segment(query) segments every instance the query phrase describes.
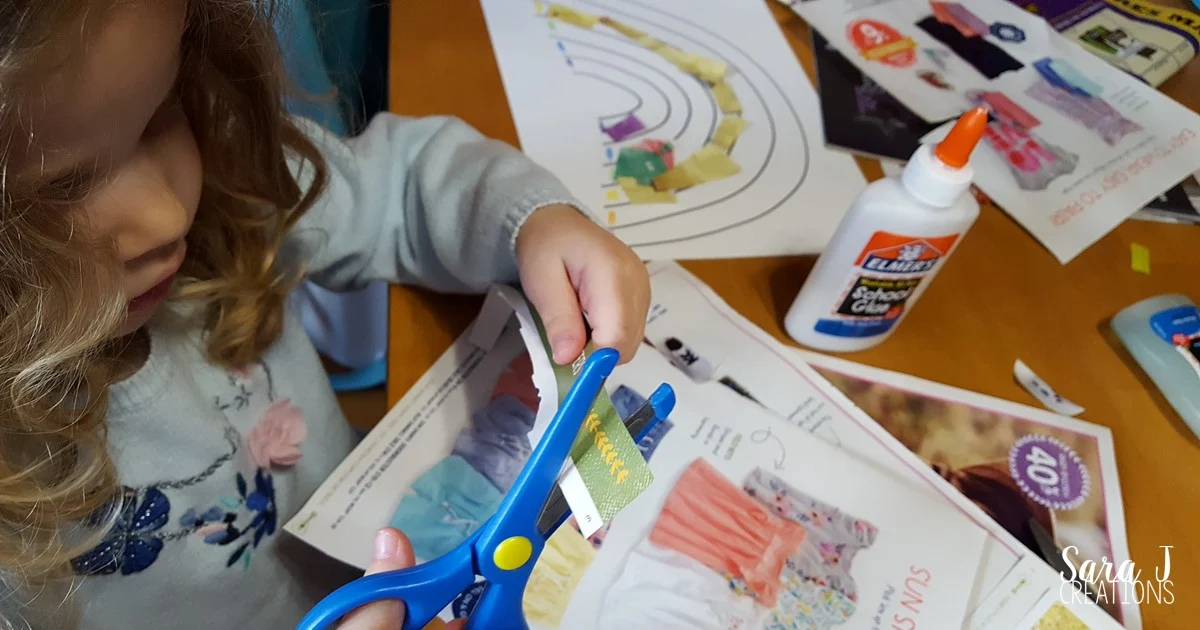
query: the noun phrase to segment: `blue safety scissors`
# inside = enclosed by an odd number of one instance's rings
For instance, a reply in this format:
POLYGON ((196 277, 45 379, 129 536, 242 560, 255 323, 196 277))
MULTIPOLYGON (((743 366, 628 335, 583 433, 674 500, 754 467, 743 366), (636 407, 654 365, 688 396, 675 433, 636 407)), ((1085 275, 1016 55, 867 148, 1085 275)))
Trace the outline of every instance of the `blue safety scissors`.
MULTIPOLYGON (((467 622, 467 629, 528 629, 522 610, 522 600, 528 578, 548 538, 567 519, 570 510, 556 482, 590 408, 620 358, 616 349, 597 349, 586 361, 559 409, 495 514, 482 527, 453 550, 428 562, 407 569, 365 576, 327 595, 300 623, 297 630, 327 629, 351 611, 371 602, 387 599, 405 600, 407 612, 403 630, 420 630, 461 593, 473 585, 481 575, 487 584, 467 622)), ((624 421, 637 442, 673 410, 675 399, 671 386, 662 383, 643 406, 624 421)))

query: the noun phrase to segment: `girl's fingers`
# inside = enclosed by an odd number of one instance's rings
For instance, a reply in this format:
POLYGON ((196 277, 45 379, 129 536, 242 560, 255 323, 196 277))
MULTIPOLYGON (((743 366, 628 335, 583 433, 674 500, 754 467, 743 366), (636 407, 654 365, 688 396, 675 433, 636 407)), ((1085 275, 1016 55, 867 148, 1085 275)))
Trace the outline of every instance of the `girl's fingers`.
POLYGON ((533 261, 521 269, 522 287, 541 319, 556 363, 561 365, 571 362, 583 351, 586 335, 582 313, 576 291, 561 259, 556 256, 546 256, 533 261))

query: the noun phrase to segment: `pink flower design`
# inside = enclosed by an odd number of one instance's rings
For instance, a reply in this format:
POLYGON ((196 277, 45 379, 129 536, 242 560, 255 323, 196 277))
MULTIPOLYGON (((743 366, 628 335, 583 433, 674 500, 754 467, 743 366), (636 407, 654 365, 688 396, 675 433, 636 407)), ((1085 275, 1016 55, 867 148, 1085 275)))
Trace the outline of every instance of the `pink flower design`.
POLYGON ((302 454, 299 447, 306 437, 306 428, 301 409, 290 403, 290 399, 281 399, 270 404, 256 426, 252 429, 247 437, 247 444, 252 459, 259 468, 269 468, 273 465, 278 466, 292 466, 298 462, 302 454))
POLYGON ((226 530, 226 525, 223 523, 211 523, 206 525, 205 525, 196 530, 195 534, 202 538, 204 538, 212 534, 226 530))
POLYGON ((231 369, 230 372, 236 382, 247 383, 252 380, 251 370, 253 369, 253 364, 248 364, 242 367, 231 369))

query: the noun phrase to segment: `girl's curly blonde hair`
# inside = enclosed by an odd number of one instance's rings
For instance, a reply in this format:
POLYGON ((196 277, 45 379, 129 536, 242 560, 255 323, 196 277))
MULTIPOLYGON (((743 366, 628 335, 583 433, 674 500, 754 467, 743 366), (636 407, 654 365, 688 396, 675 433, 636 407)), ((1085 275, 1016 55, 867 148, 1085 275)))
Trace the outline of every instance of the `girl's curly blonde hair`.
MULTIPOLYGON (((77 191, 42 191, 26 185, 6 169, 8 151, 31 139, 21 107, 23 94, 52 71, 83 52, 90 30, 103 23, 107 11, 130 0, 5 0, 0 3, 0 577, 0 611, 22 603, 2 600, 28 588, 35 593, 70 576, 70 560, 97 542, 102 532, 79 527, 117 495, 117 479, 106 441, 107 388, 116 376, 112 335, 124 315, 127 297, 119 291, 120 270, 111 244, 87 241, 68 208, 77 191)), ((272 3, 267 0, 161 0, 189 4, 178 92, 198 142, 204 166, 203 192, 188 242, 178 298, 201 303, 210 359, 233 368, 256 359, 281 333, 286 298, 298 278, 277 256, 285 233, 322 192, 326 168, 316 148, 285 115, 282 103, 282 68, 272 26, 272 3), (303 191, 285 160, 290 156, 304 160, 313 182, 303 191)))

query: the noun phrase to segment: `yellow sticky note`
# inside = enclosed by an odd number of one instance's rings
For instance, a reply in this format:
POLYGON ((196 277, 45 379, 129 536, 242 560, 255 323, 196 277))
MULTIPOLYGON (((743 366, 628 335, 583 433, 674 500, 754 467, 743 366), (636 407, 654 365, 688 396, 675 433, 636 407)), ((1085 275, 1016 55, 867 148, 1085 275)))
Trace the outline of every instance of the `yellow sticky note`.
POLYGON ((747 124, 746 120, 738 116, 725 116, 721 121, 715 131, 712 138, 712 145, 717 146, 727 153, 733 146, 747 124))
POLYGON ((1150 252, 1145 246, 1135 243, 1131 243, 1131 268, 1135 271, 1149 275, 1150 273, 1150 252))
POLYGON ((590 29, 599 21, 600 17, 586 13, 557 4, 551 4, 546 15, 550 18, 556 19, 573 24, 580 27, 590 29))
POLYGON ((602 17, 598 20, 603 24, 629 38, 635 40, 646 36, 646 33, 636 29, 616 20, 606 17, 602 17))
POLYGON ((726 150, 714 144, 707 144, 685 160, 653 180, 654 188, 658 190, 676 190, 690 187, 699 184, 729 177, 739 172, 741 167, 726 154, 726 150))
POLYGON ((711 85, 711 92, 713 97, 722 113, 727 114, 739 114, 743 111, 739 100, 733 90, 724 81, 720 81, 711 85))
POLYGON ((614 189, 608 191, 607 196, 607 201, 614 202, 619 200, 619 193, 614 189))

